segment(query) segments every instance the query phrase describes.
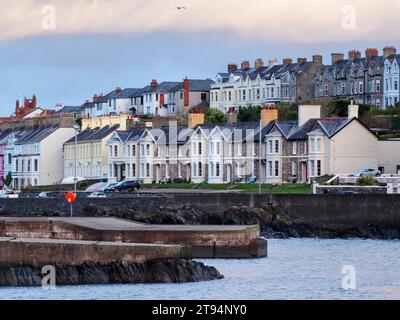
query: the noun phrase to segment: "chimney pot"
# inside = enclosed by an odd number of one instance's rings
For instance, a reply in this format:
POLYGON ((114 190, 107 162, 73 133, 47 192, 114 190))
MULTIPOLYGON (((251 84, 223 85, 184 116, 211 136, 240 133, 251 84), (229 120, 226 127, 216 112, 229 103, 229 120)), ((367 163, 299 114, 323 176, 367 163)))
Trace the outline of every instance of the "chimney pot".
POLYGON ((237 64, 231 63, 233 64, 228 64, 228 72, 231 73, 237 71, 238 67, 237 64))
POLYGON ((323 64, 323 56, 318 54, 319 55, 313 55, 313 63, 318 64, 323 64))
POLYGON ((242 70, 246 70, 250 69, 250 65, 249 61, 243 61, 241 64, 241 68, 242 70))
POLYGON ((367 49, 366 50, 365 55, 367 59, 372 59, 370 58, 376 57, 380 54, 379 53, 378 49, 374 48, 369 48, 367 49))
POLYGON ((286 65, 292 64, 292 60, 293 62, 292 58, 287 58, 283 59, 283 64, 286 65))
POLYGON ((258 69, 264 67, 264 63, 263 59, 260 58, 256 60, 255 63, 255 69, 258 69))
POLYGON ((153 79, 151 83, 152 84, 150 84, 152 89, 156 89, 158 87, 158 83, 157 80, 153 79))
POLYGON ((307 62, 307 58, 298 58, 297 61, 298 64, 302 64, 307 62))
POLYGON ((384 53, 384 57, 385 59, 389 57, 389 56, 396 55, 397 51, 397 49, 393 46, 387 46, 383 49, 384 53))
POLYGON ((352 50, 348 52, 348 60, 353 61, 353 60, 361 58, 361 52, 357 50, 352 50))
POLYGON ((331 62, 333 66, 335 64, 339 61, 344 59, 344 54, 340 53, 333 53, 331 54, 332 60, 331 62))
POLYGON ((270 122, 278 120, 278 110, 277 106, 273 105, 266 105, 262 107, 261 112, 261 124, 264 126, 269 124, 270 122))
POLYGON ((298 126, 301 127, 305 124, 310 120, 313 119, 317 119, 321 118, 321 106, 319 105, 299 105, 298 120, 298 126))
POLYGON ((354 118, 359 118, 359 107, 358 105, 354 105, 354 101, 352 100, 350 105, 348 107, 348 119, 351 120, 354 118))

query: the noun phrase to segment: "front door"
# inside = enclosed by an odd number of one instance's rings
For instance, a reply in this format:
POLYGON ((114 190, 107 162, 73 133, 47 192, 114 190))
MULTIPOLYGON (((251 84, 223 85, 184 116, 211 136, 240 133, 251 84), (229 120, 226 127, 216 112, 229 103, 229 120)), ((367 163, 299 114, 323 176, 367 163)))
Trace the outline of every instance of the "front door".
POLYGON ((302 162, 301 165, 302 179, 301 183, 302 182, 304 183, 308 181, 308 167, 307 162, 302 162))

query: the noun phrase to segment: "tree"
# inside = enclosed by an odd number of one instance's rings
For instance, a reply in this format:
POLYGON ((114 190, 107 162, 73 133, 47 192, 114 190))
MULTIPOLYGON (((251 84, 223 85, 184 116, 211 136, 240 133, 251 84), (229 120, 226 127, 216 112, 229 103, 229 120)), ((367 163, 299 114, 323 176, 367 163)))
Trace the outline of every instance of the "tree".
POLYGON ((10 185, 11 187, 12 181, 12 176, 11 172, 9 172, 6 177, 4 181, 5 185, 9 187, 10 185))
POLYGON ((217 109, 213 108, 210 109, 209 108, 205 114, 205 119, 207 123, 221 123, 225 121, 225 116, 223 112, 217 109))
POLYGON ((298 117, 298 105, 293 103, 294 104, 285 103, 283 103, 279 105, 279 119, 283 121, 288 120, 296 120, 298 117))
POLYGON ((260 120, 261 112, 261 107, 259 106, 250 106, 248 107, 239 107, 238 114, 238 121, 241 122, 245 122, 256 121, 260 120))

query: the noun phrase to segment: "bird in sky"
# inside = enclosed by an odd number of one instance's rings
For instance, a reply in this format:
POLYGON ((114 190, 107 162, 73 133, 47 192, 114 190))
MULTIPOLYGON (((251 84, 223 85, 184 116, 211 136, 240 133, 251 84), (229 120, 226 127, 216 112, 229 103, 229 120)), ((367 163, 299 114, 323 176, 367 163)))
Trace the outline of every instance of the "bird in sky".
POLYGON ((174 10, 186 10, 186 7, 184 6, 177 6, 172 9, 174 10))

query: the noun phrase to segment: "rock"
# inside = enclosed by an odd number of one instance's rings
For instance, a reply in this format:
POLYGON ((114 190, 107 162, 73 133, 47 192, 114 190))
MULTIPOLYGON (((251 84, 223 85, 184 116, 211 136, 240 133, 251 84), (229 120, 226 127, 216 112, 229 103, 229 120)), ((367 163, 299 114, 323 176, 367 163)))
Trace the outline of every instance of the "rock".
MULTIPOLYGON (((202 263, 188 260, 157 260, 140 264, 121 262, 114 262, 109 265, 102 265, 92 262, 87 262, 80 266, 55 266, 56 270, 56 285, 93 285, 116 284, 158 283, 178 283, 208 281, 222 279, 223 277, 216 268, 207 266, 202 263)), ((10 267, 0 266, 0 287, 10 286, 15 287, 24 286, 28 287, 41 285, 42 281, 41 269, 28 266, 10 267)))

